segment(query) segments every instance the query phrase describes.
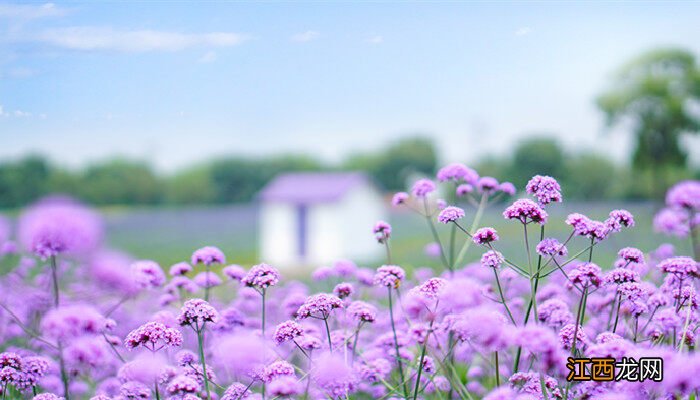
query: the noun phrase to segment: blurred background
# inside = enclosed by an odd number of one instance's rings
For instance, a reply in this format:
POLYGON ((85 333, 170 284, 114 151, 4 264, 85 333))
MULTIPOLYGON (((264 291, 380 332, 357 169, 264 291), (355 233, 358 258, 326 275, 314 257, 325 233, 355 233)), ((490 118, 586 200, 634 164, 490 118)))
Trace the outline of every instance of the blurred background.
MULTIPOLYGON (((403 189, 419 175, 432 176, 443 163, 462 162, 486 176, 513 182, 520 191, 533 174, 548 174, 560 180, 566 201, 552 212, 559 220, 574 209, 601 218, 612 208, 626 207, 638 214, 639 228, 610 246, 636 241, 642 250, 650 250, 664 239, 651 234, 651 219, 667 187, 681 179, 700 178, 700 45, 699 2, 593 3, 510 2, 486 3, 272 3, 98 2, 17 3, 0 1, 0 209, 12 218, 25 206, 51 193, 67 194, 99 208, 105 215, 111 244, 142 258, 152 258, 166 264, 186 259, 192 250, 204 244, 219 245, 233 261, 244 264, 257 261, 256 194, 279 173, 295 171, 365 171, 386 195, 403 189)), ((417 264, 430 262, 421 249, 428 241, 423 221, 392 212, 398 260, 417 264)), ((496 205, 484 221, 507 232, 496 205)))

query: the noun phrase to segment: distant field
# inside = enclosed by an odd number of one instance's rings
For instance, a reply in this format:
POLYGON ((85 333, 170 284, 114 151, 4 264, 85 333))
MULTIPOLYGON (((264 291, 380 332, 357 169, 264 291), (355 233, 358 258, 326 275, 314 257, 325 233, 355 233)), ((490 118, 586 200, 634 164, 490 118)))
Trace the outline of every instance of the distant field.
MULTIPOLYGON (((257 208, 253 205, 233 205, 231 206, 173 208, 129 208, 105 210, 109 243, 112 247, 126 251, 136 257, 156 260, 165 266, 188 259, 193 250, 204 245, 216 245, 225 252, 230 263, 249 265, 257 262, 257 208)), ((602 244, 594 251, 594 261, 606 268, 614 261, 616 252, 620 247, 633 246, 648 252, 664 242, 674 243, 679 253, 688 254, 690 249, 689 243, 653 233, 651 226, 654 209, 652 203, 567 203, 549 207, 550 221, 545 235, 565 239, 570 231, 563 221, 568 213, 576 211, 602 220, 612 208, 626 208, 636 216, 637 226, 616 235, 602 244)), ((395 262, 407 267, 434 266, 438 264, 424 255, 423 247, 432 240, 425 219, 409 212, 392 210, 390 220, 393 226, 392 249, 395 262)), ((506 204, 495 204, 484 215, 481 226, 492 226, 497 229, 501 237, 498 248, 513 260, 525 261, 525 253, 522 241, 522 227, 519 223, 503 220, 501 213, 506 204)), ((482 250, 471 246, 466 261, 478 260, 482 250)), ((578 239, 569 246, 572 253, 587 246, 584 240, 578 239)), ((440 225, 440 234, 445 245, 449 240, 449 229, 440 225)), ((538 241, 539 230, 533 225, 530 238, 532 246, 538 241)), ((467 207, 467 219, 463 225, 470 226, 474 210, 467 207)), ((376 260, 370 266, 374 267, 384 260, 376 260)))

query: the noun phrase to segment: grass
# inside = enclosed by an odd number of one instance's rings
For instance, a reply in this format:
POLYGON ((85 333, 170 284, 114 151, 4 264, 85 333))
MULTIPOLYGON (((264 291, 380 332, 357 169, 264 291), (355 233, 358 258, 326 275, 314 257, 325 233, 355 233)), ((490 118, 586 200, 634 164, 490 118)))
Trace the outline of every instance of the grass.
MULTIPOLYGON (((251 265, 257 262, 257 207, 250 205, 233 205, 231 206, 172 208, 119 208, 105 211, 108 242, 110 246, 127 252, 138 258, 153 259, 166 267, 180 261, 188 260, 193 250, 205 245, 218 246, 225 252, 230 263, 251 265)), ((626 208, 635 215, 636 226, 613 236, 597 247, 594 253, 594 261, 604 269, 612 265, 620 248, 629 246, 637 247, 646 252, 654 249, 663 243, 674 243, 679 254, 690 254, 689 242, 654 233, 652 227, 652 220, 655 210, 652 203, 566 203, 553 205, 548 208, 550 218, 545 236, 565 240, 571 230, 563 221, 570 212, 581 212, 593 218, 604 219, 610 210, 617 208, 626 208)), ((389 217, 394 230, 391 241, 393 261, 409 269, 424 266, 439 267, 439 261, 426 257, 423 247, 432 240, 424 218, 405 210, 392 210, 389 217)), ((496 204, 489 207, 482 220, 481 226, 493 226, 499 233, 501 239, 497 244, 498 249, 515 262, 525 263, 526 257, 523 241, 523 232, 521 223, 503 220, 501 213, 507 204, 496 204)), ((464 261, 469 262, 478 260, 483 252, 481 248, 472 245, 464 261)), ((587 246, 587 239, 575 238, 569 247, 571 255, 587 246)), ((533 247, 539 241, 539 227, 531 226, 530 231, 530 242, 533 247)), ((449 227, 440 225, 438 230, 444 245, 449 242, 449 227)), ((466 206, 467 216, 463 226, 470 226, 474 210, 466 206)), ((457 248, 461 247, 466 237, 458 233, 457 248)), ((382 263, 383 259, 366 265, 373 268, 382 263)), ((367 234, 371 234, 369 226, 367 234)))

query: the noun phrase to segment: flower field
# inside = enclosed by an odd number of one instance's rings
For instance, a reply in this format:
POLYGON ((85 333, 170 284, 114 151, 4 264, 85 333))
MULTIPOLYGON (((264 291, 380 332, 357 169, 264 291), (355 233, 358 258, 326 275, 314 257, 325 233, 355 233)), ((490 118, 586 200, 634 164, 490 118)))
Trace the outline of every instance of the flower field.
POLYGON ((434 179, 419 179, 409 191, 394 194, 392 224, 382 221, 367 230, 385 250, 385 260, 340 260, 328 266, 318 266, 309 274, 283 271, 254 258, 254 211, 235 208, 226 220, 198 210, 189 215, 193 243, 179 243, 173 229, 153 231, 157 219, 177 220, 177 209, 158 214, 142 211, 143 227, 134 226, 119 213, 102 214, 67 198, 47 198, 22 210, 14 225, 2 219, 0 238, 3 253, 0 304, 0 387, 4 399, 304 399, 696 399, 700 388, 700 358, 695 353, 698 322, 698 226, 700 222, 700 181, 679 182, 667 192, 665 207, 654 214, 648 206, 620 207, 569 205, 555 178, 535 175, 524 189, 480 175, 462 164, 443 167, 434 179), (135 260, 125 253, 109 249, 111 244, 151 258, 135 260), (178 249, 153 249, 160 241, 178 249), (672 243, 658 246, 663 234, 672 243))

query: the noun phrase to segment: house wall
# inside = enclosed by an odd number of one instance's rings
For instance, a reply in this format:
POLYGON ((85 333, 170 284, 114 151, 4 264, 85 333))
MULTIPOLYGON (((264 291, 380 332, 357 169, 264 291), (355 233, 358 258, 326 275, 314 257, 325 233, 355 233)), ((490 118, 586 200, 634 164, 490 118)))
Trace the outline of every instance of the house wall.
POLYGON ((384 248, 375 241, 371 230, 377 220, 386 218, 386 212, 383 200, 380 194, 372 185, 360 185, 350 190, 339 202, 308 204, 307 219, 307 256, 304 261, 299 258, 297 252, 297 205, 278 202, 265 202, 260 207, 260 260, 282 268, 286 268, 304 265, 315 267, 341 259, 349 259, 358 262, 382 260, 384 256, 384 248))
POLYGON ((372 229, 376 221, 387 218, 386 209, 382 195, 372 185, 362 185, 349 192, 338 205, 337 215, 342 227, 338 230, 341 234, 342 250, 339 254, 339 258, 344 258, 359 262, 383 260, 385 250, 377 243, 372 233, 372 229))
POLYGON ((292 264, 296 261, 296 206, 292 204, 272 202, 264 202, 260 208, 259 230, 260 256, 260 261, 268 263, 272 265, 282 267, 292 264))

